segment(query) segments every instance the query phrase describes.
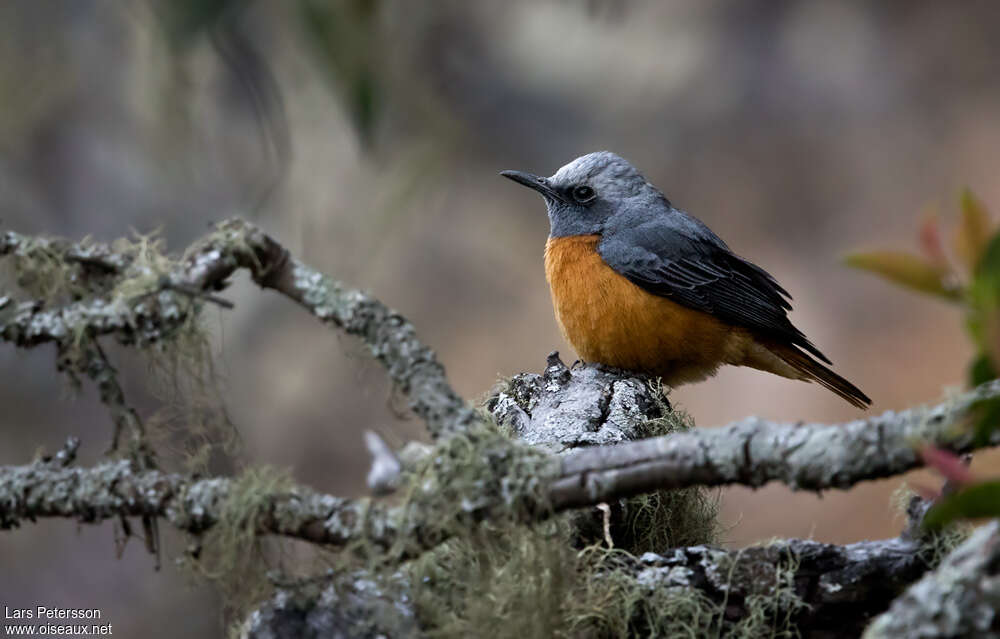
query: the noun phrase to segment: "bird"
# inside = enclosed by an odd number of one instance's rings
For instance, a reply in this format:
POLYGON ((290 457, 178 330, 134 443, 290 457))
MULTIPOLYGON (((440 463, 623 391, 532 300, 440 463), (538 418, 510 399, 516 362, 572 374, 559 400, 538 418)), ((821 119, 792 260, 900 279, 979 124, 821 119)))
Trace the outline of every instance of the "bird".
POLYGON ((628 161, 606 150, 577 157, 548 178, 516 170, 501 171, 501 175, 540 193, 546 204, 550 226, 543 262, 559 329, 583 361, 656 376, 668 387, 700 381, 714 375, 722 365, 751 367, 797 381, 816 382, 858 408, 867 409, 872 400, 856 386, 830 369, 831 362, 788 318, 791 296, 767 271, 733 252, 726 243, 701 221, 677 208, 628 161))

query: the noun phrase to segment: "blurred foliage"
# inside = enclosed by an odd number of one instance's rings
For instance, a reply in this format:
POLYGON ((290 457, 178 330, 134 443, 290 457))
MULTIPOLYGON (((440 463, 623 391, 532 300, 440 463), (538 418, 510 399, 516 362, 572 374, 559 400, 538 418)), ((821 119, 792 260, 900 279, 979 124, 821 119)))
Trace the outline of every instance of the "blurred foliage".
POLYGON ((874 273, 898 285, 964 305, 970 310, 974 301, 972 291, 982 275, 982 265, 993 233, 992 223, 986 210, 970 191, 965 190, 961 197, 961 220, 954 233, 952 244, 953 254, 949 255, 945 247, 940 224, 936 214, 926 218, 919 231, 920 252, 881 250, 851 253, 844 261, 850 266, 874 273))
POLYGON ((965 311, 965 326, 978 352, 969 367, 969 383, 975 385, 996 378, 1000 365, 1000 234, 982 203, 966 188, 960 198, 960 220, 953 234, 950 253, 946 250, 940 223, 935 215, 924 220, 919 232, 920 252, 880 250, 852 253, 844 261, 850 266, 874 273, 898 285, 957 304, 965 311))
POLYGON ((380 85, 376 56, 378 0, 299 0, 298 7, 305 30, 317 59, 329 78, 331 85, 339 94, 363 143, 370 144, 382 103, 382 89, 380 85))
POLYGON ((957 520, 990 517, 996 517, 1000 512, 1000 480, 979 478, 969 470, 968 466, 972 456, 961 457, 951 452, 928 446, 921 451, 921 455, 928 466, 935 469, 947 480, 943 489, 938 494, 922 489, 924 497, 936 500, 926 514, 923 522, 925 529, 934 532, 939 531, 957 520))
POLYGON ((168 41, 174 46, 181 48, 192 45, 198 38, 213 29, 229 16, 234 15, 249 5, 249 0, 170 0, 162 2, 157 6, 168 41))
POLYGON ((989 480, 971 484, 940 500, 928 512, 924 521, 925 528, 936 530, 958 519, 965 519, 991 517, 996 517, 1000 512, 1000 480, 989 480))
POLYGON ((850 266, 872 272, 897 283, 915 290, 953 300, 961 300, 961 291, 951 285, 948 279, 950 272, 946 266, 928 261, 919 256, 908 253, 887 250, 853 254, 846 257, 846 263, 850 266))
MULTIPOLYGON (((976 349, 976 353, 968 368, 968 383, 974 386, 996 379, 1000 364, 1000 232, 982 202, 967 188, 960 196, 958 224, 953 233, 950 254, 946 249, 940 224, 936 216, 926 218, 919 231, 920 251, 916 253, 881 250, 854 253, 847 256, 844 261, 850 266, 874 273, 898 285, 960 305, 964 312, 966 329, 976 349)), ((1000 481, 973 481, 957 456, 939 449, 923 451, 925 463, 941 472, 956 489, 940 496, 925 518, 925 526, 936 530, 957 519, 1000 516, 1000 481)), ((973 429, 975 442, 983 446, 1000 424, 1000 398, 980 401, 973 406, 964 427, 973 429)))
POLYGON ((269 64, 243 26, 242 16, 253 4, 252 0, 165 0, 156 5, 167 41, 179 54, 206 40, 242 88, 256 120, 262 149, 272 170, 260 191, 253 196, 246 206, 253 211, 259 210, 286 176, 291 153, 290 136, 280 89, 269 64))
MULTIPOLYGON (((258 210, 285 176, 290 158, 290 137, 279 86, 268 61, 260 52, 254 37, 248 35, 242 17, 255 6, 254 0, 161 0, 155 5, 168 43, 179 53, 207 40, 245 91, 256 117, 263 147, 274 167, 274 174, 251 204, 251 209, 258 210)), ((383 101, 376 53, 378 49, 378 0, 298 0, 283 7, 301 27, 301 39, 346 111, 361 143, 368 148, 371 144, 383 101)))

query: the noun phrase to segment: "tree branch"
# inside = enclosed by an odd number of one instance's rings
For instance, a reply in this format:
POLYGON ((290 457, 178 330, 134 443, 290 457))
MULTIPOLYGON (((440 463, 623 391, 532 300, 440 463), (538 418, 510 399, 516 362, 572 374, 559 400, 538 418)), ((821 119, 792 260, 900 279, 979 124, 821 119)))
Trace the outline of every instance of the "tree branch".
MULTIPOLYGON (((782 624, 795 629, 797 636, 820 638, 858 636, 873 616, 886 609, 899 592, 928 569, 927 545, 902 537, 839 546, 807 540, 784 540, 738 550, 698 546, 679 548, 664 554, 647 553, 639 557, 618 554, 608 559, 607 570, 594 575, 595 588, 626 588, 651 605, 638 605, 629 610, 634 618, 617 621, 631 628, 656 628, 655 617, 670 613, 656 608, 674 597, 679 601, 696 602, 700 612, 687 612, 700 619, 701 629, 718 628, 721 637, 738 624, 754 621, 761 627, 746 627, 742 636, 781 636, 782 624)), ((346 575, 332 573, 315 580, 283 586, 249 616, 243 636, 261 638, 291 634, 300 637, 325 637, 340 631, 347 634, 401 636, 420 636, 412 582, 397 572, 386 577, 363 571, 346 575)), ((913 636, 899 633, 885 636, 913 636)))
MULTIPOLYGON (((494 419, 528 442, 560 454, 560 469, 549 485, 550 504, 557 510, 592 504, 660 489, 737 484, 757 487, 774 480, 800 490, 844 489, 865 480, 894 476, 923 465, 918 448, 929 443, 960 454, 975 449, 971 429, 955 428, 980 402, 1000 397, 1000 381, 991 381, 941 404, 879 415, 842 424, 777 423, 751 417, 723 427, 693 429, 642 440, 643 423, 666 416, 647 380, 595 364, 569 369, 553 353, 543 374, 521 374, 512 379, 486 402, 494 419)), ((1000 431, 995 431, 986 446, 1000 445, 1000 431)))
POLYGON ((896 600, 886 612, 876 618, 864 635, 865 639, 876 639, 902 637, 918 637, 927 639, 953 637, 1000 637, 1000 523, 993 521, 974 532, 965 542, 953 550, 937 568, 912 585, 896 600))
POLYGON ((927 570, 928 564, 923 555, 926 549, 915 541, 894 538, 839 546, 810 540, 792 539, 736 550, 729 550, 700 546, 679 549, 664 555, 648 553, 632 563, 628 571, 650 592, 673 588, 693 589, 721 607, 724 601, 723 620, 734 623, 751 618, 756 597, 773 597, 771 605, 788 616, 788 621, 803 637, 831 637, 858 636, 873 616, 884 610, 902 589, 927 570))
MULTIPOLYGON (((12 305, 9 297, 0 297, 0 339, 25 348, 45 343, 70 344, 82 334, 92 338, 112 334, 123 344, 146 344, 163 340, 186 321, 198 307, 191 300, 194 291, 209 295, 228 286, 228 279, 238 268, 247 268, 258 285, 275 290, 303 306, 317 318, 363 340, 375 358, 385 366, 393 382, 409 399, 410 408, 425 421, 433 437, 459 432, 479 419, 475 411, 452 389, 433 351, 419 341, 412 325, 405 318, 362 291, 344 287, 289 255, 287 250, 254 225, 235 219, 221 223, 214 231, 192 245, 173 269, 156 277, 129 271, 138 268, 133 258, 116 254, 104 245, 46 240, 9 233, 0 236, 0 255, 40 252, 87 269, 97 269, 102 278, 144 275, 150 281, 145 292, 126 299, 112 293, 110 283, 95 284, 98 293, 49 310, 42 301, 30 301, 12 305)), ((86 272, 74 272, 71 277, 86 278, 86 272)))
MULTIPOLYGON (((202 533, 218 523, 222 506, 233 491, 237 480, 220 478, 191 480, 179 475, 153 470, 137 471, 129 459, 100 464, 86 469, 65 467, 44 462, 12 467, 0 467, 0 529, 15 528, 24 520, 32 521, 46 517, 70 518, 86 523, 94 523, 113 518, 151 516, 164 518, 180 531, 195 534, 202 533)), ((391 543, 401 531, 395 529, 389 509, 374 507, 365 499, 351 500, 318 493, 298 487, 288 492, 264 496, 265 511, 260 513, 258 533, 282 535, 322 544, 342 545, 369 536, 374 543, 391 543)))
MULTIPOLYGON (((1000 397, 1000 381, 991 381, 950 401, 931 407, 892 412, 843 424, 782 424, 751 417, 721 428, 700 429, 616 445, 584 448, 563 454, 559 476, 550 486, 551 504, 557 509, 595 503, 657 489, 734 484, 756 487, 777 480, 796 490, 844 489, 862 481, 894 476, 923 465, 918 448, 928 443, 960 454, 977 448, 971 429, 956 429, 956 422, 965 418, 978 401, 1000 397)), ((1000 432, 995 430, 986 446, 1000 445, 1000 432)))
MULTIPOLYGON (((547 462, 535 449, 497 437, 475 453, 475 466, 458 459, 454 468, 440 468, 436 486, 428 488, 425 498, 447 500, 456 496, 435 496, 434 491, 453 486, 456 472, 469 476, 470 493, 459 496, 465 507, 454 514, 475 522, 509 510, 515 503, 529 519, 542 520, 555 512, 664 488, 739 482, 755 487, 769 479, 785 481, 798 488, 845 487, 863 479, 901 473, 922 463, 914 446, 920 440, 956 450, 971 449, 971 439, 949 428, 975 400, 1000 394, 1000 383, 992 382, 941 406, 882 415, 842 426, 773 424, 751 419, 726 428, 690 430, 652 439, 569 450, 547 462), (508 475, 524 455, 533 455, 537 475, 530 478, 508 475)), ((155 471, 143 472, 124 461, 82 469, 53 469, 28 466, 0 468, 0 518, 9 527, 24 518, 59 516, 92 521, 114 516, 160 515, 182 530, 199 533, 215 523, 217 507, 230 491, 231 479, 192 480, 155 471)), ((286 535, 337 547, 364 540, 385 548, 405 542, 408 555, 441 543, 455 522, 440 521, 440 512, 422 512, 420 508, 387 507, 366 499, 348 500, 297 488, 290 493, 266 496, 269 510, 261 519, 261 533, 286 535)), ((582 412, 590 411, 583 399, 587 389, 605 389, 590 398, 606 407, 596 415, 630 415, 598 425, 577 419, 578 431, 594 438, 635 438, 650 418, 663 418, 651 388, 640 380, 590 366, 569 372, 557 359, 531 385, 545 394, 580 393, 574 406, 582 412)), ((490 400, 494 411, 502 409, 509 392, 520 393, 510 387, 490 400)), ((530 400, 537 409, 545 402, 536 396, 530 400)), ((545 426, 528 420, 527 429, 545 426)), ((562 433, 561 447, 572 435, 562 433)))
MULTIPOLYGON (((514 488, 519 483, 503 472, 503 464, 519 459, 501 436, 494 437, 492 448, 482 448, 483 464, 467 482, 482 490, 482 496, 464 492, 445 472, 421 482, 407 503, 390 506, 365 498, 350 499, 321 493, 297 485, 277 492, 262 492, 258 484, 243 481, 242 477, 199 479, 143 468, 134 460, 107 462, 88 468, 71 468, 42 461, 20 466, 0 466, 0 529, 16 528, 24 521, 55 517, 94 523, 113 518, 138 517, 162 517, 181 532, 200 534, 221 523, 228 503, 253 503, 240 520, 253 523, 256 534, 282 536, 337 548, 353 547, 360 552, 389 552, 394 559, 410 558, 441 543, 457 530, 465 529, 484 519, 497 518, 522 507, 526 518, 544 516, 531 509, 542 506, 514 488)), ((471 470, 462 463, 452 465, 448 470, 465 474, 471 470)))

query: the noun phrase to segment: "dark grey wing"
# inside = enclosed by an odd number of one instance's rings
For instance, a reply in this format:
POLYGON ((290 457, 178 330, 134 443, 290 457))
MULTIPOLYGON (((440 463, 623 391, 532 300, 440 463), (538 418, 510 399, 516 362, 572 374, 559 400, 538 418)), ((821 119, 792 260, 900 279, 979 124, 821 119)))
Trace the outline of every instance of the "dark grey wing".
POLYGON ((727 323, 748 328, 802 348, 825 362, 831 363, 788 319, 787 311, 791 309, 790 296, 766 271, 731 252, 725 243, 700 222, 675 209, 670 214, 604 235, 598 249, 603 260, 612 268, 648 292, 665 297, 690 308, 709 313, 727 323))

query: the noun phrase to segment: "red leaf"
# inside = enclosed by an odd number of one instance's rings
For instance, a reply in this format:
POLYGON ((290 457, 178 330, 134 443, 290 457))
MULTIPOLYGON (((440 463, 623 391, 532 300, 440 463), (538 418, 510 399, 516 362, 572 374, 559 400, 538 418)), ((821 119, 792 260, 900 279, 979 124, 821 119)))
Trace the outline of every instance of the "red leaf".
POLYGON ((962 458, 948 451, 928 445, 922 448, 920 452, 922 459, 926 465, 935 469, 949 481, 958 486, 964 485, 974 482, 975 478, 962 458))
POLYGON ((947 258, 943 246, 943 242, 938 219, 936 215, 931 214, 926 217, 922 223, 919 230, 919 242, 923 253, 932 263, 943 266, 947 265, 947 258))

